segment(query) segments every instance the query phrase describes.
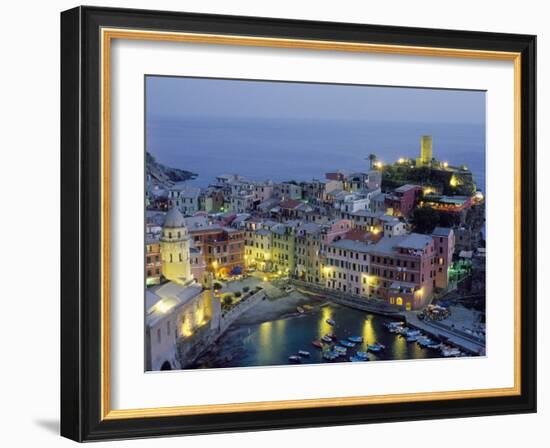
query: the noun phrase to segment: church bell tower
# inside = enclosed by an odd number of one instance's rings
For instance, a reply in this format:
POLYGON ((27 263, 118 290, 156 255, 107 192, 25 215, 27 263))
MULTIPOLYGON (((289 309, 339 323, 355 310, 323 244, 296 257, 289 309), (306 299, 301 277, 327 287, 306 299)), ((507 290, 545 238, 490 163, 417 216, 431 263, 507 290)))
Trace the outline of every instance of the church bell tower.
POLYGON ((178 209, 174 207, 167 213, 162 230, 162 235, 160 239, 160 248, 162 264, 162 273, 165 278, 171 281, 182 284, 187 284, 193 281, 191 270, 189 242, 189 237, 184 218, 178 209))

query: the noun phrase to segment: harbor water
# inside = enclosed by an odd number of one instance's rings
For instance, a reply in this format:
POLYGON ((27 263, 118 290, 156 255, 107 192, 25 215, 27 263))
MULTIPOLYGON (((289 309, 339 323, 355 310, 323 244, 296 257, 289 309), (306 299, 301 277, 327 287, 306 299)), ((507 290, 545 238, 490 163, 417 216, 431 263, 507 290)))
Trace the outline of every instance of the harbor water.
MULTIPOLYGON (((392 319, 333 304, 328 304, 315 310, 302 314, 296 313, 287 317, 256 324, 235 325, 228 330, 210 351, 197 360, 195 368, 212 368, 289 365, 289 356, 297 355, 299 350, 309 351, 310 356, 301 357, 301 364, 314 364, 330 362, 347 362, 356 351, 367 351, 367 344, 379 343, 385 345, 385 349, 377 353, 369 353, 370 361, 419 359, 441 357, 440 351, 421 347, 415 342, 407 342, 405 337, 389 332, 384 325, 392 319), (351 336, 361 336, 364 340, 352 348, 348 348, 347 355, 332 361, 325 361, 322 356, 322 350, 312 345, 312 341, 317 340, 328 334, 332 334, 342 341, 351 336), (330 319, 334 320, 334 326, 326 322, 330 319)), ((324 350, 328 344, 324 344, 324 350)))

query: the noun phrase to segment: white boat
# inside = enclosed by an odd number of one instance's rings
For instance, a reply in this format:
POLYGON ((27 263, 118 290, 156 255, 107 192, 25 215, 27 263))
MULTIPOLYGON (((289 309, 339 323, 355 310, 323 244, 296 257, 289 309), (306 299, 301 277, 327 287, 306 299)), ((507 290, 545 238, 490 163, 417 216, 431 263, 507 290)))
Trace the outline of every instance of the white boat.
POLYGON ((289 362, 296 363, 300 363, 301 361, 301 360, 300 356, 294 355, 292 355, 288 357, 289 362))
POLYGON ((368 351, 375 352, 379 352, 386 348, 385 347, 383 344, 377 343, 373 343, 375 344, 368 344, 367 347, 368 351))
POLYGON ((459 349, 455 348, 445 348, 441 350, 441 351, 444 357, 450 357, 457 356, 461 355, 461 351, 459 349))
POLYGON ((304 357, 308 357, 310 356, 310 352, 305 350, 299 350, 298 353, 299 356, 304 357))
POLYGON ((333 326, 335 325, 335 321, 334 320, 329 318, 330 319, 326 319, 326 323, 332 326, 333 326))
POLYGON ((330 336, 326 335, 325 335, 321 337, 321 340, 324 342, 328 343, 332 342, 332 338, 330 336))
POLYGON ((348 340, 353 343, 362 343, 363 341, 363 337, 359 336, 352 336, 348 337, 348 340))
POLYGON ((347 354, 347 348, 343 347, 343 346, 338 345, 334 347, 334 351, 341 355, 343 355, 347 354))

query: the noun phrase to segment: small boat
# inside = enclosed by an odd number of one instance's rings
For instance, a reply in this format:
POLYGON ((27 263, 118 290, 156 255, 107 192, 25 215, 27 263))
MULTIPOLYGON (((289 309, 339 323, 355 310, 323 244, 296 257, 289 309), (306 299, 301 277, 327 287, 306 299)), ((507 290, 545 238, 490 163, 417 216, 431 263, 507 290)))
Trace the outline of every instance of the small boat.
POLYGON ((368 351, 375 352, 379 352, 386 348, 385 347, 383 344, 376 343, 374 344, 369 344, 367 345, 368 351))
POLYGON ((332 342, 332 338, 329 336, 327 335, 323 335, 325 336, 322 336, 321 340, 324 342, 328 343, 332 342))
POLYGON ((359 336, 351 336, 347 338, 349 339, 348 340, 354 343, 362 343, 363 341, 363 337, 359 336))
POLYGON ((303 314, 305 312, 304 308, 303 308, 299 306, 298 305, 296 309, 298 313, 303 314))
POLYGON ((335 325, 335 321, 334 320, 329 318, 330 319, 326 319, 326 323, 332 326, 333 326, 335 325))
POLYGON ((352 348, 355 347, 356 344, 352 342, 344 340, 341 340, 340 343, 343 346, 348 348, 352 348))
POLYGON ((334 351, 340 355, 346 355, 347 353, 347 348, 339 345, 337 345, 334 347, 334 351))
POLYGON ((300 363, 301 361, 301 360, 300 356, 296 355, 292 355, 288 357, 289 362, 294 363, 300 363))
POLYGON ((364 360, 369 360, 369 357, 367 352, 363 351, 357 351, 355 355, 355 356, 364 360))
POLYGON ((422 338, 418 338, 417 342, 421 347, 425 348, 434 343, 430 338, 426 337, 422 338))
POLYGON ((332 350, 328 350, 323 353, 323 358, 330 361, 334 360, 338 358, 339 354, 332 350))
POLYGON ((308 357, 310 356, 310 352, 305 350, 299 350, 298 353, 299 356, 304 357, 308 357))
POLYGON ((410 343, 410 342, 414 342, 417 341, 418 337, 418 335, 408 335, 410 336, 406 336, 406 341, 410 343))
POLYGON ((407 329, 406 334, 408 336, 420 336, 421 334, 420 330, 415 330, 407 329))
POLYGON ((429 345, 428 344, 428 348, 433 349, 440 349, 441 347, 441 343, 434 343, 429 345))
POLYGON ((388 322, 384 324, 384 325, 389 332, 393 333, 397 333, 401 331, 403 327, 403 324, 400 322, 388 322))
POLYGON ((441 351, 444 357, 448 357, 459 356, 461 355, 461 351, 457 348, 456 348, 446 347, 448 348, 443 348, 441 351))
POLYGON ((320 340, 314 340, 313 342, 312 340, 312 345, 317 348, 322 348, 322 344, 320 340))
POLYGON ((362 362, 370 360, 367 358, 362 358, 357 356, 352 356, 348 359, 352 362, 362 362))
POLYGON ((447 345, 443 345, 441 348, 441 354, 447 358, 451 356, 459 356, 462 354, 460 350, 458 348, 454 347, 450 347, 447 345))

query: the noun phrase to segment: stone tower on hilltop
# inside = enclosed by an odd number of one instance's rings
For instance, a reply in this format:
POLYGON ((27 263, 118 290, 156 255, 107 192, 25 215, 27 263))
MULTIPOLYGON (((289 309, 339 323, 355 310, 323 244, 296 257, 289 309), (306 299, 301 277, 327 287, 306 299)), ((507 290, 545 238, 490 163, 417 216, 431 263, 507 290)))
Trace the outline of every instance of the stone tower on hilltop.
POLYGON ((417 160, 417 166, 430 166, 432 162, 433 155, 432 150, 432 135, 425 135, 421 137, 421 141, 420 156, 417 160))
POLYGON ((165 278, 171 281, 182 284, 187 284, 192 283, 193 279, 191 272, 189 237, 183 216, 175 206, 167 213, 162 230, 162 235, 160 239, 160 248, 162 264, 162 273, 165 278))

